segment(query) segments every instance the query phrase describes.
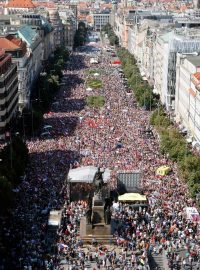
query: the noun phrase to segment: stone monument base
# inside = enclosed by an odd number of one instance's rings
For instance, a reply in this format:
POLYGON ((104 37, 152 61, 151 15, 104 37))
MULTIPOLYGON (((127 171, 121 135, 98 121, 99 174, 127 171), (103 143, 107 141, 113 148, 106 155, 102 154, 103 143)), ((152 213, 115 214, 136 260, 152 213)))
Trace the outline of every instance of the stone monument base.
POLYGON ((90 245, 93 238, 95 238, 96 239, 98 243, 106 244, 110 244, 113 240, 113 237, 111 233, 111 226, 110 224, 108 225, 104 223, 88 224, 86 224, 86 218, 84 217, 82 217, 80 223, 80 239, 82 239, 84 243, 85 244, 90 243, 90 245))
POLYGON ((93 206, 92 211, 92 222, 93 224, 100 223, 104 223, 104 206, 93 206))

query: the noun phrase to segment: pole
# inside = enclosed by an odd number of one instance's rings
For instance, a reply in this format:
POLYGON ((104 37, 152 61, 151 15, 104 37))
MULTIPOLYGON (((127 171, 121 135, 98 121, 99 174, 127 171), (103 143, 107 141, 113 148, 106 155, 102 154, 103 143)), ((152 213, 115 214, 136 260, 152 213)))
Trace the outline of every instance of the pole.
POLYGON ((32 108, 31 112, 32 120, 32 136, 34 139, 34 135, 33 122, 33 106, 31 106, 32 108))
POLYGON ((25 127, 24 118, 24 114, 22 114, 23 122, 23 129, 24 141, 25 139, 25 127))
POLYGON ((150 95, 150 113, 151 111, 151 93, 150 95))
POLYGON ((13 165, 12 154, 12 142, 11 133, 10 136, 10 153, 11 165, 10 163, 11 167, 11 171, 13 169, 13 165))

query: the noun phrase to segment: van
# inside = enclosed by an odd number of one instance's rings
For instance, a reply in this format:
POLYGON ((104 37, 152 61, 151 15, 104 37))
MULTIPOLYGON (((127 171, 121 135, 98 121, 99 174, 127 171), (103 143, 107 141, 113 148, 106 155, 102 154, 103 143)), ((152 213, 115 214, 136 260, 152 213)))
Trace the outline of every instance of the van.
POLYGON ((50 125, 46 125, 42 128, 45 130, 50 129, 52 129, 52 126, 50 125))
POLYGON ((42 137, 46 138, 44 137, 50 137, 51 135, 52 134, 48 131, 41 133, 41 137, 42 137))

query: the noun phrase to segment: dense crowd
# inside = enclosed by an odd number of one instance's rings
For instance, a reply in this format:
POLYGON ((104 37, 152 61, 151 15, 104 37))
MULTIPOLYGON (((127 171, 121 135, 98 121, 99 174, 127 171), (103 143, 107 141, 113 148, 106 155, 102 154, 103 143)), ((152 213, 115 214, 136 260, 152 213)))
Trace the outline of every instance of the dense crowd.
POLYGON ((3 242, 10 248, 2 252, 3 256, 0 261, 1 269, 58 269, 60 254, 65 255, 66 261, 74 260, 79 262, 79 269, 84 269, 84 260, 90 260, 91 252, 85 254, 82 250, 82 242, 77 239, 77 227, 81 216, 85 214, 85 203, 77 203, 72 206, 69 202, 69 192, 65 179, 69 168, 91 165, 110 168, 111 172, 110 188, 116 188, 116 177, 117 171, 131 171, 140 170, 142 174, 142 182, 144 190, 149 199, 150 208, 143 211, 135 210, 126 205, 121 205, 113 211, 113 219, 117 226, 115 233, 117 245, 122 246, 123 250, 122 254, 117 259, 114 251, 103 250, 100 244, 97 251, 106 254, 101 261, 97 261, 97 265, 110 266, 124 262, 127 250, 131 251, 131 256, 122 269, 148 269, 147 255, 151 252, 155 254, 165 251, 169 260, 169 266, 174 269, 172 265, 177 261, 184 267, 184 265, 199 260, 199 222, 187 220, 184 214, 184 207, 189 206, 195 206, 195 201, 188 198, 187 187, 178 178, 176 165, 160 154, 156 131, 148 135, 144 132, 149 128, 149 112, 137 107, 134 98, 128 92, 123 79, 116 67, 111 67, 110 58, 107 54, 102 54, 100 63, 94 67, 99 69, 99 78, 103 83, 103 88, 87 91, 86 77, 91 75, 86 75, 85 70, 92 68, 89 63, 89 56, 74 52, 70 59, 62 81, 66 83, 61 89, 52 106, 51 111, 44 115, 45 123, 52 126, 50 138, 38 138, 27 142, 30 154, 30 163, 26 173, 26 178, 16 191, 16 206, 8 220, 3 220, 4 234, 3 242), (46 238, 48 214, 50 209, 61 209, 64 204, 63 223, 58 233, 57 255, 53 257, 48 254, 48 242, 46 238), (106 103, 102 108, 89 108, 85 102, 85 98, 89 95, 104 95, 106 103), (154 172, 160 165, 168 165, 171 169, 171 173, 159 179, 154 172), (183 248, 187 254, 182 258, 178 255, 177 251, 183 248))

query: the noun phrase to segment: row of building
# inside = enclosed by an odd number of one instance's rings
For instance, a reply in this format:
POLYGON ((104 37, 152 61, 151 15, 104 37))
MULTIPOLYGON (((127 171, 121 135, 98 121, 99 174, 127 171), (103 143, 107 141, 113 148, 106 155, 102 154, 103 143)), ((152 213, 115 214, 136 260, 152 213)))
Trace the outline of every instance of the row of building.
POLYGON ((52 58, 57 48, 62 47, 71 50, 73 47, 74 36, 77 28, 77 19, 76 8, 72 5, 64 5, 60 4, 56 6, 48 6, 48 3, 37 5, 30 0, 12 0, 3 6, 3 14, 0 15, 0 138, 4 137, 5 132, 11 120, 11 118, 20 112, 26 107, 30 107, 30 97, 36 81, 40 75, 44 73, 46 64, 51 56, 52 58))
MULTIPOLYGON (((110 22, 117 36, 119 37, 120 45, 130 51, 135 57, 143 79, 148 81, 152 86, 154 93, 159 95, 161 102, 166 108, 171 117, 177 122, 182 130, 187 131, 188 137, 188 141, 200 146, 200 52, 200 24, 199 15, 200 13, 198 8, 189 9, 183 13, 177 13, 165 10, 149 9, 144 10, 140 9, 127 8, 123 1, 121 5, 114 4, 112 10, 110 18, 110 22)), ((194 3, 198 7, 198 0, 194 3)))

